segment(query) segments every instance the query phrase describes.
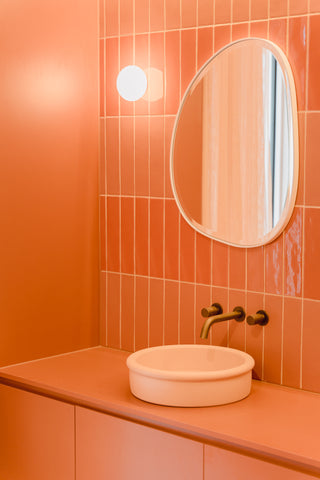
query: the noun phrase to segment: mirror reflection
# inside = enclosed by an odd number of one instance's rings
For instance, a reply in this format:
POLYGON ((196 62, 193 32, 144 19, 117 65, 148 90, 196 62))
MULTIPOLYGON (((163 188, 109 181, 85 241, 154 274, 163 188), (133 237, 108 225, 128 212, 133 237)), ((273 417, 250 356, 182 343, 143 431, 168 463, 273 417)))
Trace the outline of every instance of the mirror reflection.
POLYGON ((174 193, 182 214, 193 227, 204 234, 228 244, 244 247, 252 247, 268 243, 281 232, 291 216, 297 189, 298 161, 297 118, 295 91, 291 70, 286 58, 280 49, 270 42, 259 39, 245 39, 234 43, 223 49, 208 62, 196 76, 185 95, 176 120, 171 151, 171 173, 174 193))

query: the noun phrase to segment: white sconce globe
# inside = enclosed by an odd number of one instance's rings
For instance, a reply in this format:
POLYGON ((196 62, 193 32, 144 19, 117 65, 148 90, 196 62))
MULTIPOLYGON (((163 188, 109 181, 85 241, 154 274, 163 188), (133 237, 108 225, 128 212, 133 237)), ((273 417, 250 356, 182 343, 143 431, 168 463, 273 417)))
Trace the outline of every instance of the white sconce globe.
POLYGON ((147 79, 146 75, 142 69, 134 65, 129 65, 122 69, 119 73, 117 79, 117 89, 121 97, 128 101, 135 101, 141 98, 145 94, 147 87, 147 79))

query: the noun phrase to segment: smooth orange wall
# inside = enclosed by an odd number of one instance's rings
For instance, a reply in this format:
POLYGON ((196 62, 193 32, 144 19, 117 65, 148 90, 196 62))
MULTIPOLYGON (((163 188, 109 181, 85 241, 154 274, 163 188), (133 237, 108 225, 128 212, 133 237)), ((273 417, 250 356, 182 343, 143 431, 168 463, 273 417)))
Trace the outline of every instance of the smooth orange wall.
POLYGON ((102 0, 101 21, 101 161, 102 173, 100 186, 102 261, 101 266, 102 292, 106 301, 103 319, 105 345, 132 351, 147 346, 169 343, 198 343, 202 320, 200 313, 201 307, 219 300, 226 311, 241 303, 249 314, 264 307, 270 315, 270 323, 265 329, 234 323, 215 325, 210 342, 246 350, 256 359, 255 376, 266 381, 320 392, 320 283, 317 275, 320 270, 320 169, 319 165, 320 91, 319 51, 320 47, 320 6, 318 0, 214 0, 135 0, 135 9, 132 0, 102 0), (298 98, 300 141, 300 176, 298 196, 293 216, 284 233, 272 243, 264 247, 251 249, 237 249, 210 240, 193 231, 180 215, 172 195, 169 176, 169 151, 172 128, 181 97, 195 73, 212 54, 231 41, 247 36, 271 39, 285 51, 293 68, 298 98), (120 99, 115 89, 115 79, 119 68, 129 63, 163 69, 166 81, 166 95, 162 100, 149 104, 143 100, 130 104, 120 99))
POLYGON ((1 68, 0 91, 0 316, 0 365, 14 363, 98 344, 98 118, 97 114, 98 96, 98 36, 96 3, 89 0, 28 0, 0 1, 0 58, 1 68))

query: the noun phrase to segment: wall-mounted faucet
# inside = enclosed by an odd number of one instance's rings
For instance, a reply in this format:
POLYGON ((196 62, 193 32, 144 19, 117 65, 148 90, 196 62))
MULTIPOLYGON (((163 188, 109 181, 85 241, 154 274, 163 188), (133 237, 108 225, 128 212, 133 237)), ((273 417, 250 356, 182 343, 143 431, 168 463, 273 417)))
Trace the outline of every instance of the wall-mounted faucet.
POLYGON ((229 320, 234 319, 239 322, 244 321, 246 314, 242 307, 239 306, 234 308, 232 312, 218 314, 204 315, 203 311, 207 311, 209 309, 202 309, 201 313, 204 316, 209 318, 203 324, 200 336, 203 339, 207 339, 210 327, 215 323, 229 320))

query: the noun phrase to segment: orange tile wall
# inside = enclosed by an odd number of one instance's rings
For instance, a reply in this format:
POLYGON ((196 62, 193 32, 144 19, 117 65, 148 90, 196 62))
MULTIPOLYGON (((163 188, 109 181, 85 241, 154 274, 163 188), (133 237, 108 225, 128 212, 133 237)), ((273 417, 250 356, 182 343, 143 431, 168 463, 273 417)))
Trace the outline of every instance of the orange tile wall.
POLYGON ((0 2, 0 62, 1 66, 0 85, 0 366, 29 360, 95 345, 99 342, 98 291, 99 287, 98 172, 98 44, 97 8, 91 0, 17 0, 0 2))
POLYGON ((100 165, 102 325, 102 344, 130 351, 149 346, 173 343, 200 343, 199 334, 203 320, 199 313, 202 307, 216 301, 221 303, 226 311, 240 304, 251 314, 263 307, 270 315, 270 324, 264 328, 230 322, 213 326, 210 343, 238 348, 249 352, 256 360, 255 377, 265 381, 320 392, 320 280, 320 166, 318 161, 320 148, 320 1, 314 0, 101 0, 100 11, 100 165), (180 215, 172 194, 169 177, 169 152, 172 129, 181 97, 195 73, 212 54, 231 41, 247 36, 267 38, 275 42, 286 52, 294 73, 298 99, 300 142, 300 175, 298 196, 292 219, 282 235, 268 246, 251 249, 236 249, 211 240, 193 231, 180 215), (165 78, 165 96, 152 104, 142 99, 132 104, 119 98, 115 85, 117 74, 122 67, 131 63, 163 70, 165 78))

